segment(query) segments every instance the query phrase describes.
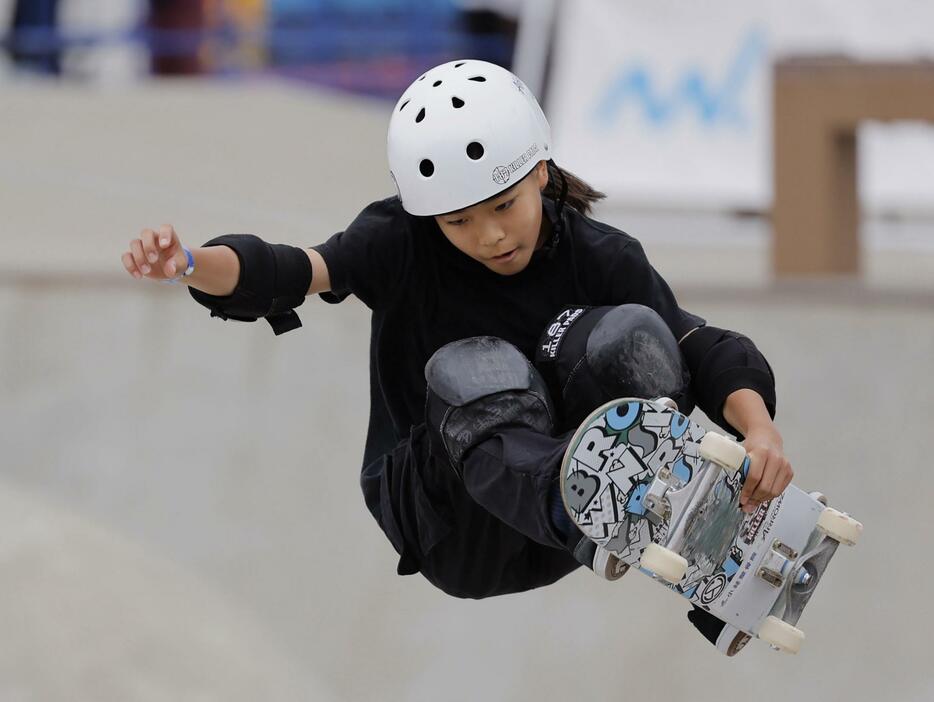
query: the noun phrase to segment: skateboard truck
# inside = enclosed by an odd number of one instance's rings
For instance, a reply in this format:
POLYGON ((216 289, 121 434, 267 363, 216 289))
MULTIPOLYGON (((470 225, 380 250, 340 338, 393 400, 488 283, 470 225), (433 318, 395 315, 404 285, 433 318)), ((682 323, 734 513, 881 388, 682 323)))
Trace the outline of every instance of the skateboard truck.
POLYGON ((685 484, 674 476, 670 468, 666 467, 660 469, 647 489, 642 501, 645 517, 656 526, 668 522, 671 528, 664 547, 678 553, 685 551, 694 552, 698 545, 695 541, 694 534, 697 525, 706 519, 706 512, 711 506, 708 500, 696 500, 698 495, 710 495, 713 488, 721 478, 722 472, 720 468, 707 461, 708 469, 700 473, 700 477, 685 484))
POLYGON ((662 468, 658 472, 648 488, 642 502, 645 511, 644 516, 656 526, 671 519, 673 513, 680 513, 686 508, 690 500, 698 491, 697 486, 691 486, 691 490, 683 490, 684 484, 672 475, 672 471, 668 468, 662 468))
POLYGON ((650 485, 643 500, 646 518, 657 526, 670 518, 671 512, 671 507, 665 497, 670 488, 668 482, 671 476, 670 470, 666 468, 660 470, 650 485))
MULTIPOLYGON (((797 552, 779 540, 775 539, 768 554, 764 556, 756 573, 758 577, 774 587, 778 588, 784 584, 786 575, 793 565, 798 556, 797 552)), ((806 580, 799 584, 805 584, 810 579, 808 575, 806 580)), ((796 577, 796 584, 800 576, 800 572, 796 577)))

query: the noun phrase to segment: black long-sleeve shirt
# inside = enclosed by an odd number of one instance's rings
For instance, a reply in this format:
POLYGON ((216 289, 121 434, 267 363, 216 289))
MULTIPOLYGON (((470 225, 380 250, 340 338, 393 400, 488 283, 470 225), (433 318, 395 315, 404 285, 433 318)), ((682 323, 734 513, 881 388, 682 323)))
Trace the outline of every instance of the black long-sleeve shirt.
MULTIPOLYGON (((424 452, 415 447, 404 448, 405 462, 397 459, 413 428, 423 423, 426 392, 424 366, 433 353, 448 342, 483 334, 506 339, 532 360, 545 325, 567 304, 596 306, 640 303, 658 312, 679 341, 688 335, 682 347, 692 376, 691 393, 698 406, 716 422, 730 429, 722 417, 722 404, 729 392, 745 387, 758 391, 774 415, 774 380, 763 357, 744 336, 713 328, 703 329, 705 320, 680 308, 669 286, 650 264, 638 240, 620 231, 565 207, 563 234, 556 246, 537 250, 525 270, 511 276, 499 275, 455 248, 444 236, 433 219, 408 216, 395 196, 368 205, 347 229, 315 247, 327 264, 332 290, 320 296, 328 303, 339 303, 353 293, 372 310, 370 369, 371 402, 363 475, 396 449, 397 463, 382 492, 398 493, 417 492, 416 497, 394 494, 382 495, 382 517, 369 505, 402 557, 399 573, 415 572, 418 564, 405 557, 406 541, 418 540, 422 551, 444 535, 432 514, 445 509, 425 494, 441 494, 424 487, 435 479, 418 463, 424 452)), ((555 223, 555 203, 545 198, 544 213, 555 223)))

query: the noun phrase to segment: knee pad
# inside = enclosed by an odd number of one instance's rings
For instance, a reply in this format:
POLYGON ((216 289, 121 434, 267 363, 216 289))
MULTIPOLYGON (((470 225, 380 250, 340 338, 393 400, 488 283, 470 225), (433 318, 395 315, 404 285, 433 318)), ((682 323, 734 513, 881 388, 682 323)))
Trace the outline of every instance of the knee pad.
POLYGON ((543 373, 554 396, 560 398, 563 411, 561 429, 578 425, 588 413, 603 403, 622 397, 654 398, 664 396, 672 398, 684 410, 689 403, 687 398, 690 376, 676 340, 666 323, 654 310, 637 303, 611 307, 573 307, 565 309, 551 324, 540 341, 536 364, 543 373))
POLYGON ((515 346, 497 337, 472 337, 447 344, 436 352, 426 364, 425 373, 428 385, 426 403, 426 423, 434 454, 443 453, 457 474, 462 477, 462 459, 469 449, 487 439, 506 426, 519 426, 550 434, 554 425, 554 411, 546 385, 537 370, 515 346))

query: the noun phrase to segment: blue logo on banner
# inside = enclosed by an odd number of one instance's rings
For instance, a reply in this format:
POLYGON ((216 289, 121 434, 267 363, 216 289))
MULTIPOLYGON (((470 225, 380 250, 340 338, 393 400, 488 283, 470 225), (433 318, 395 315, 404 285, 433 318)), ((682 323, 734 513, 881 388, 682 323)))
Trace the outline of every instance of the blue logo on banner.
POLYGON ((667 95, 656 85, 650 70, 638 63, 622 67, 617 76, 601 93, 601 97, 595 109, 594 118, 598 125, 605 128, 619 120, 621 112, 630 103, 639 105, 648 123, 662 128, 679 117, 682 112, 694 112, 702 125, 709 127, 723 125, 741 129, 747 125, 748 119, 740 104, 744 92, 766 57, 766 43, 763 31, 750 30, 727 67, 725 76, 719 82, 703 75, 700 69, 693 67, 686 69, 677 82, 674 89, 667 95))

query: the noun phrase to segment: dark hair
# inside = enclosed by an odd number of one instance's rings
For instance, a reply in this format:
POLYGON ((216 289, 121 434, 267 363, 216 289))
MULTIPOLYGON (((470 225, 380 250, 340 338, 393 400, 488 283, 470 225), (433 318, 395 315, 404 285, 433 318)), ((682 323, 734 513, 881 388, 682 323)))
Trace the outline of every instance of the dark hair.
POLYGON ((586 215, 590 213, 593 204, 606 197, 605 193, 596 190, 588 184, 570 172, 557 166, 553 161, 548 161, 549 181, 542 194, 559 202, 563 195, 564 203, 571 206, 579 212, 586 215))

